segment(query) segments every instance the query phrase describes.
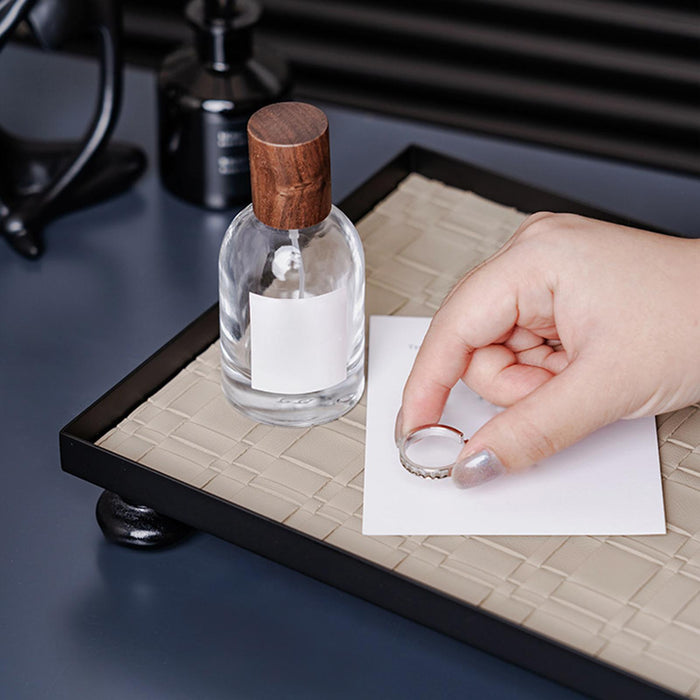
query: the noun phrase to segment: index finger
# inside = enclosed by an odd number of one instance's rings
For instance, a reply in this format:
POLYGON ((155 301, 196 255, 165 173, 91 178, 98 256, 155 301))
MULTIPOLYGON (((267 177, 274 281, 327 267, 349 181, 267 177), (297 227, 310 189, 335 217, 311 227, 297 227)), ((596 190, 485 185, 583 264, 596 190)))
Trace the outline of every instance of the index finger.
POLYGON ((404 388, 399 433, 404 434, 417 427, 439 421, 450 391, 466 371, 474 350, 502 340, 517 323, 518 312, 514 283, 507 280, 507 275, 499 273, 502 257, 498 257, 469 275, 447 298, 433 318, 416 358, 412 369, 404 388))

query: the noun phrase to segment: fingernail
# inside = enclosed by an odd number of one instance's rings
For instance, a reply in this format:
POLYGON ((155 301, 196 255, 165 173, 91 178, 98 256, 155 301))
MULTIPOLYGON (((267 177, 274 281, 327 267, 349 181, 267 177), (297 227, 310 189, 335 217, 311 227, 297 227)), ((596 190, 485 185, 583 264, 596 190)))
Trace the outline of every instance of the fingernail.
POLYGON ((398 448, 400 446, 400 442, 403 437, 403 431, 402 433, 403 423, 403 408, 401 407, 397 415, 396 419, 394 435, 395 443, 398 448))
POLYGON ((482 484, 492 480, 506 473, 506 469, 501 463, 493 452, 487 449, 484 449, 469 456, 462 460, 456 462, 452 469, 452 478, 456 486, 462 489, 471 488, 482 484))

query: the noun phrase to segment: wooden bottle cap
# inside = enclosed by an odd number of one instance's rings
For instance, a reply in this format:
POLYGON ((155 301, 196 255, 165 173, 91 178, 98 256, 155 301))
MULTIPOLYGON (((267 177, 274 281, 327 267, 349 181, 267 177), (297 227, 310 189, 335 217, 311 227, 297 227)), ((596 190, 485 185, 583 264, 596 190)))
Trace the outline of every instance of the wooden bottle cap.
POLYGON ((247 125, 248 136, 253 207, 256 218, 269 226, 284 230, 305 228, 320 223, 329 215, 331 208, 330 158, 328 121, 324 113, 313 105, 297 102, 284 102, 266 106, 253 114, 247 125))

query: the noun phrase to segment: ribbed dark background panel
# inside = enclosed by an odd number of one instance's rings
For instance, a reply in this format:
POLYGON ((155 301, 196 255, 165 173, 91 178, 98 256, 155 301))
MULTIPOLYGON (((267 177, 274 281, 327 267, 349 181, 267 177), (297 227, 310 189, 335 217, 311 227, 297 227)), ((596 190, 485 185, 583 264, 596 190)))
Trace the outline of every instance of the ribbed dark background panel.
MULTIPOLYGON (((700 174, 700 3, 695 0, 435 0, 419 3, 406 0, 262 0, 265 11, 260 36, 289 57, 296 72, 296 94, 414 118, 700 174)), ((182 18, 183 0, 124 0, 128 57, 134 61, 156 66, 162 56, 190 35, 182 18)))

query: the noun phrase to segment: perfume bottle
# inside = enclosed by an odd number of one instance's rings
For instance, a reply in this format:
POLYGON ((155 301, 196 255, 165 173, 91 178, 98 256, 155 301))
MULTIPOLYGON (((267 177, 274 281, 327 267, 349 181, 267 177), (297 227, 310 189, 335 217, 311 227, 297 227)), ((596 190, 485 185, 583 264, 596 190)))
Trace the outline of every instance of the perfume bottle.
POLYGON ((359 235, 350 220, 331 203, 330 160, 327 117, 321 110, 305 103, 289 102, 266 106, 252 116, 247 126, 253 202, 235 217, 224 236, 219 259, 220 337, 223 391, 232 405, 259 422, 293 426, 308 426, 327 422, 343 415, 357 403, 364 389, 364 255, 359 235))
POLYGON ((260 6, 252 0, 193 0, 187 5, 186 16, 195 33, 195 41, 166 57, 158 78, 159 138, 160 173, 163 184, 174 194, 186 200, 211 209, 224 209, 250 200, 250 185, 247 146, 246 123, 251 114, 264 105, 278 100, 289 89, 289 74, 285 62, 259 44, 253 45, 253 30, 260 17, 260 6))

